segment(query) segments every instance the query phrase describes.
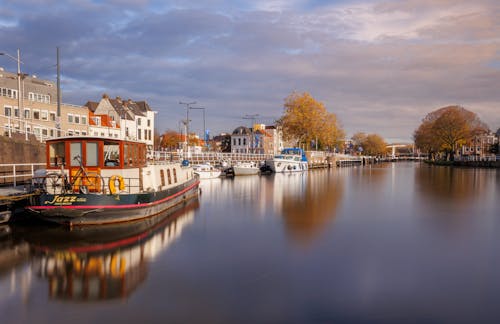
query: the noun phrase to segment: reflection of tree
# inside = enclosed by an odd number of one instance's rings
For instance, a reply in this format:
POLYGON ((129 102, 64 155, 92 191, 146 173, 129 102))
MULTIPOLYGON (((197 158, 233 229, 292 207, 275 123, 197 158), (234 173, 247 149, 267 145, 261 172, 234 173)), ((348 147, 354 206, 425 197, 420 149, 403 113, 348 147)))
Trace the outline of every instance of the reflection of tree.
POLYGON ((49 283, 49 295, 53 298, 57 298, 73 300, 102 300, 127 297, 147 278, 149 261, 155 257, 181 235, 183 228, 192 222, 192 211, 200 206, 196 198, 183 208, 180 204, 177 209, 139 222, 105 226, 100 228, 92 229, 83 228, 79 231, 68 231, 62 228, 52 228, 44 233, 47 238, 39 235, 34 235, 30 243, 35 254, 34 261, 34 267, 39 276, 47 279, 49 283))
POLYGON ((486 181, 481 181, 484 177, 483 170, 471 169, 464 169, 448 167, 423 166, 415 170, 415 180, 418 187, 421 192, 430 198, 437 201, 453 202, 454 205, 461 205, 466 204, 475 197, 483 195, 487 189, 486 187, 486 181))
POLYGON ((317 171, 307 174, 307 180, 304 185, 304 189, 300 195, 283 193, 283 197, 282 210, 284 218, 286 230, 291 237, 301 243, 306 244, 312 240, 330 220, 335 218, 335 211, 342 197, 343 189, 342 177, 339 177, 327 171, 317 171))

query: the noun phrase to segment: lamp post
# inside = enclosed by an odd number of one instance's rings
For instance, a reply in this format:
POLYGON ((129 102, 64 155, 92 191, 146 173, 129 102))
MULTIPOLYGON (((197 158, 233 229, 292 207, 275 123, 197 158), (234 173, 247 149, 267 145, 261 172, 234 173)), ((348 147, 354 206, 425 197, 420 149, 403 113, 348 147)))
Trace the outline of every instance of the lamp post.
MULTIPOLYGON (((189 109, 199 110, 203 110, 203 138, 205 139, 206 134, 206 130, 205 115, 205 108, 203 107, 189 107, 189 109)), ((205 141, 205 146, 207 146, 207 141, 205 141)))
POLYGON ((188 142, 189 124, 189 111, 190 105, 192 105, 196 104, 196 101, 190 102, 181 102, 180 100, 179 104, 184 105, 186 105, 186 134, 185 145, 186 151, 188 148, 188 142))
MULTIPOLYGON (((17 71, 18 87, 18 91, 17 95, 18 99, 18 107, 20 116, 24 116, 24 112, 22 107, 22 103, 23 95, 22 97, 21 78, 22 78, 20 66, 22 62, 20 58, 20 49, 17 49, 17 58, 4 52, 0 52, 0 55, 3 55, 8 57, 12 59, 17 62, 17 71)), ((27 126, 25 120, 24 125, 25 137, 27 141, 28 139, 27 126)), ((10 128, 9 126, 9 130, 10 132, 10 128)))

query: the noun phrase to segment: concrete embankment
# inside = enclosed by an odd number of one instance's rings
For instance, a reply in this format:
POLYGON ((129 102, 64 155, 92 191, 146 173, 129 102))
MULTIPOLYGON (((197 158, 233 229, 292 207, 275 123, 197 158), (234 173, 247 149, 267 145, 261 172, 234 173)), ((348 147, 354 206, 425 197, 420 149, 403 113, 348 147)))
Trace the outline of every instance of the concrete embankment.
POLYGON ((33 168, 28 164, 37 163, 45 163, 45 146, 38 141, 32 136, 29 141, 26 141, 24 135, 16 134, 12 135, 17 135, 10 138, 4 136, 0 136, 0 186, 10 185, 14 182, 12 176, 14 172, 12 164, 16 164, 15 173, 18 177, 18 184, 26 180, 30 177, 22 175, 31 174, 33 168))
POLYGON ((447 166, 463 167, 484 168, 500 168, 500 161, 434 161, 426 160, 425 162, 432 165, 447 166))
POLYGON ((12 135, 18 135, 11 138, 4 136, 0 136, 0 164, 10 164, 33 163, 41 163, 45 162, 45 146, 38 141, 32 136, 27 142, 24 135, 16 134, 12 135))

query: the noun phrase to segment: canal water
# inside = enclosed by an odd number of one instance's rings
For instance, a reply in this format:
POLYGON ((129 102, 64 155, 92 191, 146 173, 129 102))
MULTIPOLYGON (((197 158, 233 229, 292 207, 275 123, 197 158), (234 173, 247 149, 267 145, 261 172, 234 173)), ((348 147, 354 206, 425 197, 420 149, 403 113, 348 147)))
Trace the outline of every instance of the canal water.
POLYGON ((70 231, 42 224, 2 226, 0 234, 0 323, 7 323, 369 323, 393 323, 410 322, 441 323, 500 322, 500 172, 496 170, 435 167, 417 163, 395 163, 363 167, 311 171, 304 174, 282 174, 201 181, 201 196, 167 215, 161 215, 145 223, 102 229, 77 229, 70 231))

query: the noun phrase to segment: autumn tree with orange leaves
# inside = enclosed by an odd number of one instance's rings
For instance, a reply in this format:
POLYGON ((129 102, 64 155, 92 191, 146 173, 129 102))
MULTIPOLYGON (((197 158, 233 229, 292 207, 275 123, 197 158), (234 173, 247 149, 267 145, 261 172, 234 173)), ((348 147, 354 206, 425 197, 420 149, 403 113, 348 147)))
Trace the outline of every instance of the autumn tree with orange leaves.
POLYGON ((421 124, 415 131, 413 135, 416 147, 426 153, 430 154, 432 159, 438 153, 444 153, 445 160, 453 159, 455 153, 458 149, 476 136, 489 132, 488 126, 474 113, 459 106, 448 106, 429 113, 423 120, 421 124))
POLYGON ((351 138, 353 142, 355 151, 363 152, 363 155, 374 156, 379 156, 384 155, 387 151, 387 144, 381 136, 377 134, 367 134, 360 132, 354 134, 351 138), (362 150, 358 149, 361 148, 362 150))
POLYGON ((290 141, 295 141, 298 146, 305 145, 306 149, 310 149, 312 143, 317 141, 319 149, 331 149, 342 144, 345 134, 343 130, 338 123, 335 114, 328 112, 323 103, 316 100, 307 92, 300 94, 296 92, 292 92, 285 100, 283 116, 278 120, 278 124, 282 126, 284 139, 290 141))

